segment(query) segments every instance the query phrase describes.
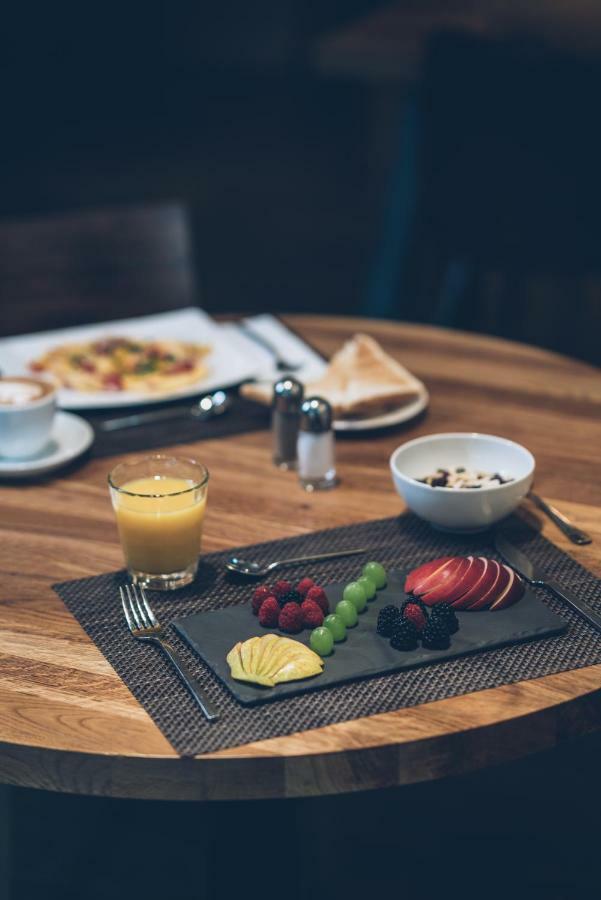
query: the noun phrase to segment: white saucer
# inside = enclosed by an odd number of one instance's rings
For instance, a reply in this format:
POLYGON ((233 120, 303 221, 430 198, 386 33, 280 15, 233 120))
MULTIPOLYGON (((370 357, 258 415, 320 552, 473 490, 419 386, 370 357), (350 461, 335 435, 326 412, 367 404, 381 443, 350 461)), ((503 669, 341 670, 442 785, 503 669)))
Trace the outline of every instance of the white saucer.
POLYGON ((66 464, 85 452, 94 440, 94 431, 87 421, 76 415, 60 411, 56 413, 49 442, 43 450, 34 457, 26 459, 13 459, 0 456, 0 479, 15 479, 31 477, 44 474, 66 464))
POLYGON ((424 386, 419 396, 412 403, 378 416, 369 418, 341 420, 335 419, 333 427, 336 432, 357 432, 385 428, 404 423, 414 418, 426 409, 429 403, 429 395, 424 386))

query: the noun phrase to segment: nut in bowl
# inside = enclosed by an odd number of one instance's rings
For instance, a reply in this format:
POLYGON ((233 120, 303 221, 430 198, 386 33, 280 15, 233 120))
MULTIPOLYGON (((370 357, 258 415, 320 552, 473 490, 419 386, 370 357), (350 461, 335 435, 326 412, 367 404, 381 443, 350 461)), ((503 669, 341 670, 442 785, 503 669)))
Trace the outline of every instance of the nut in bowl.
POLYGON ((444 433, 420 437, 402 444, 391 454, 390 465, 395 488, 411 510, 436 528, 456 532, 474 532, 484 530, 512 513, 529 491, 534 476, 535 460, 531 453, 523 446, 505 438, 480 433, 444 433), (454 477, 458 470, 466 470, 467 478, 454 477), (432 477, 441 472, 442 478, 432 477))

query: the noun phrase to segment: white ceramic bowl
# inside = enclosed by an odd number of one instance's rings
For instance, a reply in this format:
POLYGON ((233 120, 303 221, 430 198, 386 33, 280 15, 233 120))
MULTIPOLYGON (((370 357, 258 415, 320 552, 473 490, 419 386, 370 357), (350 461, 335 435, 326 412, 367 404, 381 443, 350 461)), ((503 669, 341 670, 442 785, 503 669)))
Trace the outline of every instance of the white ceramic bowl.
POLYGON ((527 494, 534 476, 535 459, 527 449, 511 440, 491 435, 475 433, 443 433, 420 437, 402 444, 391 454, 390 463, 395 488, 412 511, 439 529, 461 532, 472 532, 486 529, 512 512, 527 494), (459 489, 435 487, 417 481, 440 468, 451 468, 456 466, 498 474, 514 480, 504 484, 476 489, 459 489))

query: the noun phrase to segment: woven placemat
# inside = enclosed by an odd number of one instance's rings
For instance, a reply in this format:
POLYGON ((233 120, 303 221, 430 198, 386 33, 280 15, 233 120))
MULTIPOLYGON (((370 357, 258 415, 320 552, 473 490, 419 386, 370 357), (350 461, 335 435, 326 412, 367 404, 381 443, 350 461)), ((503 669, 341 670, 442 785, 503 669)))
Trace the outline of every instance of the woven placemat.
POLYGON ((232 407, 224 414, 203 422, 184 414, 178 418, 107 432, 102 430, 101 425, 106 420, 175 406, 184 409, 193 405, 200 397, 152 406, 140 406, 109 410, 87 411, 79 413, 93 426, 95 439, 90 451, 90 457, 101 457, 131 452, 143 451, 181 443, 190 443, 205 439, 215 439, 269 428, 270 418, 269 408, 242 397, 233 391, 232 407))
MULTIPOLYGON (((126 579, 123 571, 56 585, 55 590, 179 754, 194 755, 454 696, 601 662, 601 635, 563 604, 537 588, 537 592, 570 626, 564 636, 506 647, 424 667, 339 686, 251 709, 242 707, 172 630, 172 639, 221 713, 220 721, 208 725, 160 652, 132 639, 126 627, 118 597, 118 585, 126 579)), ((360 546, 374 548, 370 555, 389 567, 414 566, 438 555, 476 553, 495 557, 490 535, 458 539, 440 534, 412 515, 351 525, 245 548, 245 554, 261 561, 360 546)), ((232 551, 204 556, 197 582, 175 594, 148 593, 156 616, 165 623, 192 612, 245 602, 251 593, 248 583, 237 583, 224 574, 223 561, 232 551)), ((592 606, 601 609, 600 581, 540 535, 522 533, 518 521, 514 521, 514 535, 532 559, 573 589, 592 606)), ((307 574, 322 582, 350 580, 365 560, 362 556, 315 563, 307 574)))

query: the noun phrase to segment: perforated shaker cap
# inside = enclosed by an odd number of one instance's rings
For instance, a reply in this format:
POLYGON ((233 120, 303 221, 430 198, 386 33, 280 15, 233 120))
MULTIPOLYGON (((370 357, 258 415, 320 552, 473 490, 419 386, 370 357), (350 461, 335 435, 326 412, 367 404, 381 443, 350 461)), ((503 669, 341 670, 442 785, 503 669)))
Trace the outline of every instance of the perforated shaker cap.
POLYGON ((281 412, 291 412, 298 411, 303 398, 304 390, 303 385, 294 378, 287 376, 274 383, 273 404, 273 408, 281 412))
POLYGON ((301 408, 300 429, 303 431, 315 433, 322 433, 331 430, 332 426, 332 408, 328 401, 320 397, 312 397, 306 399, 302 404, 301 408))

